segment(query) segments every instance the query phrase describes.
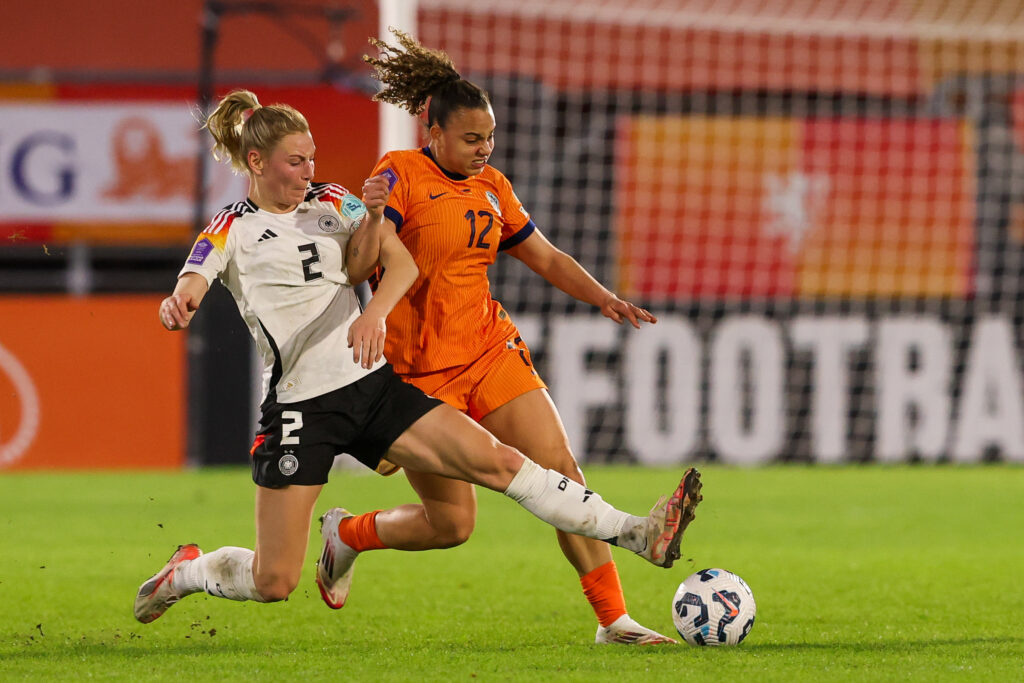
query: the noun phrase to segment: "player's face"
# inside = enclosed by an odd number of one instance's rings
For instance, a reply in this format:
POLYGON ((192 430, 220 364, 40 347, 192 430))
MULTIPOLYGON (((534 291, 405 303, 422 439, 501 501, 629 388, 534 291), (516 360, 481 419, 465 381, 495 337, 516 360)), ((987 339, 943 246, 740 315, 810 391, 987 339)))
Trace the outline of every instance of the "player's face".
POLYGON ((445 170, 473 177, 482 171, 494 147, 495 120, 492 109, 488 106, 486 109, 472 108, 465 108, 457 110, 450 115, 444 127, 435 124, 430 130, 432 150, 438 162, 445 170))
POLYGON ((283 138, 268 155, 260 155, 255 152, 250 152, 250 165, 257 188, 257 194, 263 203, 271 204, 272 208, 260 204, 260 208, 282 212, 290 211, 303 201, 309 184, 314 175, 314 165, 315 147, 310 133, 292 133, 283 138))

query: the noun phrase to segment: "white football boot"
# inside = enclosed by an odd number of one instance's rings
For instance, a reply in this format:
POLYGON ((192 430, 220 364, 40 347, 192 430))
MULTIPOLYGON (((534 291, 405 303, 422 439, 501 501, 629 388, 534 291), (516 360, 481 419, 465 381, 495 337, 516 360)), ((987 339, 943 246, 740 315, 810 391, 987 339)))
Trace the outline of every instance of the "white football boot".
POLYGON ((347 599, 352 581, 354 562, 358 553, 340 539, 338 531, 339 521, 354 516, 343 508, 332 508, 320 517, 323 546, 321 557, 317 563, 316 580, 322 598, 327 605, 333 609, 342 609, 347 599))
POLYGON ((702 499, 700 473, 692 467, 687 469, 676 490, 669 498, 662 497, 651 510, 648 518, 646 547, 639 555, 657 566, 668 568, 680 557, 680 547, 683 534, 690 522, 694 519, 696 507, 702 499))
POLYGON ((596 633, 595 642, 597 644, 653 645, 658 644, 678 644, 676 640, 656 632, 641 625, 626 614, 624 614, 611 624, 605 627, 599 626, 596 633))
POLYGON ((149 623, 157 619, 171 606, 181 599, 181 595, 173 590, 172 581, 175 569, 183 562, 193 560, 201 556, 202 552, 196 544, 187 544, 179 546, 162 569, 140 586, 134 604, 134 616, 140 623, 149 623))

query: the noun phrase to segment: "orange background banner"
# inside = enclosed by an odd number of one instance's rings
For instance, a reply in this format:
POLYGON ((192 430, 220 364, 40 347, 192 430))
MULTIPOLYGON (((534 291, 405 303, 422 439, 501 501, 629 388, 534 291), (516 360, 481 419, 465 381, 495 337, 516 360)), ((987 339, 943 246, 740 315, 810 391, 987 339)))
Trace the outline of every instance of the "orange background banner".
POLYGON ((699 297, 780 297, 967 296, 971 294, 976 190, 973 129, 963 122, 924 118, 873 120, 855 118, 797 119, 793 118, 640 116, 621 119, 617 139, 616 234, 618 238, 618 289, 626 295, 656 302, 699 297))
POLYGON ((185 395, 186 383, 185 334, 167 332, 159 325, 156 313, 160 295, 72 298, 60 296, 0 297, 0 469, 177 468, 185 461, 185 395))

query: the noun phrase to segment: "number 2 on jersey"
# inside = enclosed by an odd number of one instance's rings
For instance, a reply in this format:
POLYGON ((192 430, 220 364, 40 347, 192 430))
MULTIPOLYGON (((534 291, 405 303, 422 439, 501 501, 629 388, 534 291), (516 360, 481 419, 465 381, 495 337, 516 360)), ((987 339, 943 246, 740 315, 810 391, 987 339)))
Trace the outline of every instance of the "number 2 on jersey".
POLYGON ((303 425, 302 413, 299 411, 294 411, 286 410, 281 413, 282 431, 281 445, 297 445, 301 442, 299 436, 291 434, 302 429, 303 425))
POLYGON ((324 277, 322 273, 313 269, 312 266, 320 262, 320 257, 315 243, 309 243, 298 246, 299 252, 307 252, 311 255, 301 262, 305 281, 308 282, 324 277))
POLYGON ((480 211, 475 213, 471 210, 465 214, 465 218, 469 221, 470 227, 470 238, 467 247, 474 247, 488 249, 491 245, 484 241, 486 236, 493 226, 494 218, 490 212, 486 211, 480 211), (476 234, 476 216, 478 215, 482 218, 486 218, 488 222, 482 229, 478 238, 476 234))

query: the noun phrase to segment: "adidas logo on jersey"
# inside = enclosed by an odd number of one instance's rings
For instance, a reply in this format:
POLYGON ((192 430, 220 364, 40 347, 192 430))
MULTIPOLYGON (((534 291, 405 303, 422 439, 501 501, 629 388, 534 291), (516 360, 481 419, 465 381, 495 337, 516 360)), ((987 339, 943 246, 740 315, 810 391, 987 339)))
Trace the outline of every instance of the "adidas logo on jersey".
POLYGON ((278 235, 268 228, 257 241, 258 243, 267 240, 271 239, 278 236, 278 235))

